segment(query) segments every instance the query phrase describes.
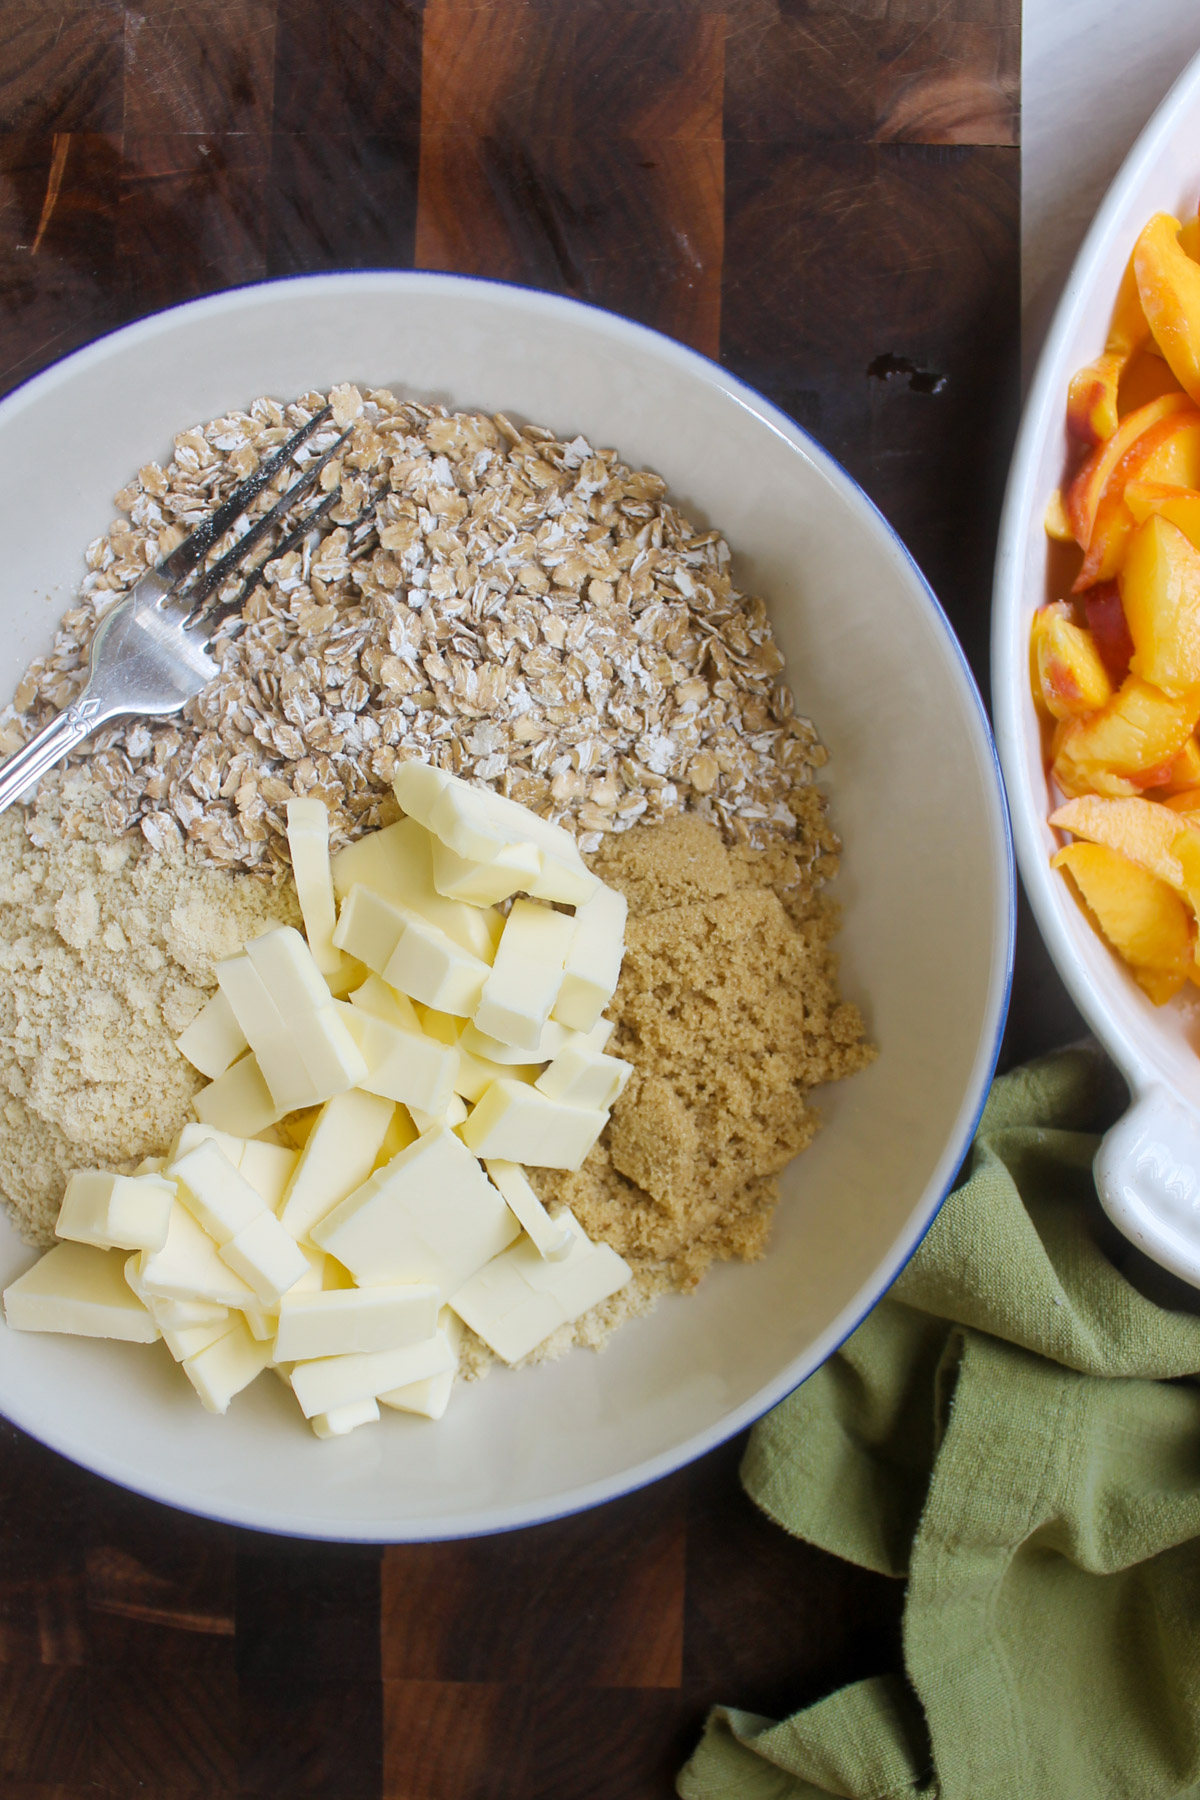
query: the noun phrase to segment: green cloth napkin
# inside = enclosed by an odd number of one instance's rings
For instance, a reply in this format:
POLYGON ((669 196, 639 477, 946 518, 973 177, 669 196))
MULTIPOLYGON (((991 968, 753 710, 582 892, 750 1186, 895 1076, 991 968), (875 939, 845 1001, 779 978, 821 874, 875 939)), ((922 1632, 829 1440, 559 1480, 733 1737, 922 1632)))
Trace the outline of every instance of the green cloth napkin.
POLYGON ((1200 1318, 1176 1308, 1184 1291, 1133 1253, 1102 1216, 1090 1172, 1112 1073, 1096 1051, 1076 1047, 996 1081, 962 1183, 887 1296, 831 1360, 754 1429, 741 1474, 750 1496, 785 1529, 855 1563, 908 1581, 903 1636, 907 1680, 889 1675, 851 1685, 781 1723, 727 1707, 716 1708, 677 1786, 685 1800, 870 1800, 919 1795, 925 1800, 1200 1800, 1200 1348, 1200 1318))

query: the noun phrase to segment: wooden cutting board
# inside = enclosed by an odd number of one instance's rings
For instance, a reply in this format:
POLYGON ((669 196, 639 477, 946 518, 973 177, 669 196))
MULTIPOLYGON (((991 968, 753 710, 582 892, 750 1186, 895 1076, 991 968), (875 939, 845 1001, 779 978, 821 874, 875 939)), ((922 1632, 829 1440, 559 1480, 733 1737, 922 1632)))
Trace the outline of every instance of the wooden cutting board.
MULTIPOLYGON (((983 677, 995 524, 1016 410, 1019 0, 576 0, 447 4, 445 0, 140 0, 7 0, 0 21, 0 390, 102 332, 159 307, 241 282, 311 270, 416 265, 504 277, 617 309, 715 356, 791 413, 862 481, 920 561, 983 677)), ((327 1796, 336 1800, 645 1800, 664 1795, 714 1701, 781 1716, 842 1682, 899 1665, 900 1588, 790 1541, 741 1496, 736 1443, 649 1490, 574 1519, 489 1541, 380 1551, 260 1537, 188 1518, 110 1487, 0 1425, 0 1791, 9 1800, 327 1796)), ((1023 1052, 1051 1040, 1046 1012, 1027 1004, 1012 1044, 1023 1052)), ((1030 945, 1026 986, 1043 979, 1030 945)))

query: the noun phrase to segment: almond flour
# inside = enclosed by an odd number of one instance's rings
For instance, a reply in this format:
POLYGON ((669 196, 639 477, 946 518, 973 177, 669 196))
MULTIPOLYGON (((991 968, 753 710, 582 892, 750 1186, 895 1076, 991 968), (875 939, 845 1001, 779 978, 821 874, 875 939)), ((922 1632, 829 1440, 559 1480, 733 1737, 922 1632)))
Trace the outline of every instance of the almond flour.
POLYGON ((114 838, 104 822, 105 789, 74 772, 28 821, 19 807, 0 814, 0 1185, 21 1235, 34 1244, 49 1245, 68 1174, 78 1168, 100 1167, 128 1172, 143 1156, 163 1153, 190 1115, 190 1099, 204 1080, 175 1049, 174 1038, 190 1022, 215 984, 213 964, 276 922, 299 923, 293 889, 151 852, 139 835, 114 838), (63 834, 60 807, 72 818, 71 835, 63 834))

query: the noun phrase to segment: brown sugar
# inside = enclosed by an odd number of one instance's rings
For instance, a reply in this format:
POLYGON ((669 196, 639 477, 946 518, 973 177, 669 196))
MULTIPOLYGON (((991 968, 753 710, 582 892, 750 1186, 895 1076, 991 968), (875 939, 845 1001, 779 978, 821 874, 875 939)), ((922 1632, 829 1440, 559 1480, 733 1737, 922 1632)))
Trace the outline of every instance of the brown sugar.
POLYGON ((536 1184, 548 1204, 569 1204, 590 1235, 608 1241, 640 1271, 664 1270, 673 1286, 692 1287, 714 1259, 759 1257, 766 1247, 781 1169, 813 1139, 820 1117, 807 1098, 812 1087, 850 1075, 875 1057, 857 1008, 840 1000, 831 941, 838 923, 836 909, 815 884, 835 869, 833 835, 820 844, 819 864, 784 849, 726 848, 714 826, 685 815, 608 840, 590 862, 603 879, 626 894, 630 908, 621 981, 609 1012, 617 1024, 609 1049, 632 1062, 635 1071, 600 1142, 578 1174, 539 1171, 536 1184))

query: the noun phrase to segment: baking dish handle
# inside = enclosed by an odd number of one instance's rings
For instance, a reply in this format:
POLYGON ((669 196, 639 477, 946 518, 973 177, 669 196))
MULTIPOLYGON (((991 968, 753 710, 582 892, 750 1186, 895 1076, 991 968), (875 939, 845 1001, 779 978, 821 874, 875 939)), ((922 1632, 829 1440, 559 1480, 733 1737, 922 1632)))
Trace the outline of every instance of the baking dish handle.
POLYGON ((1192 1285, 1200 1288, 1200 1115, 1155 1084, 1138 1093, 1128 1111, 1105 1136, 1094 1159, 1095 1180, 1102 1206, 1118 1228, 1148 1256, 1192 1285))

